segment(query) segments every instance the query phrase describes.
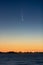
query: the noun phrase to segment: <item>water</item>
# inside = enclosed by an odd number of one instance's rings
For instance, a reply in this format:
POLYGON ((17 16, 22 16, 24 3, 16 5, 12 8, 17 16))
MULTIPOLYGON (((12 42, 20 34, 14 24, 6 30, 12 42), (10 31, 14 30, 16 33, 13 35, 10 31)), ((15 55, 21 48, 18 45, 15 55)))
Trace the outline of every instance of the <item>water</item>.
POLYGON ((43 65, 43 54, 0 54, 0 65, 43 65))

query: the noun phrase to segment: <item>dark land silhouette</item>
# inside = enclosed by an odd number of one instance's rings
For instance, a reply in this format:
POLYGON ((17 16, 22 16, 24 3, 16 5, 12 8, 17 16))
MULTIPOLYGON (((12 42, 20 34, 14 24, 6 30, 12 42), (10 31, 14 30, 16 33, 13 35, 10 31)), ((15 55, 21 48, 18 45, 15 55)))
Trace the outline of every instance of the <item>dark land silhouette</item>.
POLYGON ((11 51, 7 52, 0 52, 0 54, 43 54, 43 52, 20 52, 22 51, 18 52, 11 51))
POLYGON ((0 65, 33 65, 31 64, 36 65, 43 65, 43 52, 33 52, 35 53, 31 52, 16 52, 11 51, 7 52, 0 52, 0 65))

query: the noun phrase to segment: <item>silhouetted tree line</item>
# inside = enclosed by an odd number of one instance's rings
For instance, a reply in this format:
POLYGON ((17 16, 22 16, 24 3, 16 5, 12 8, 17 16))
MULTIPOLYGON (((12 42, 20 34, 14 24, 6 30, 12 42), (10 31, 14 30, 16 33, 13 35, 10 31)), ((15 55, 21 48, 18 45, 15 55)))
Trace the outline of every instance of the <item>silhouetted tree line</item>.
POLYGON ((7 52, 0 52, 0 54, 43 54, 43 52, 18 52, 11 51, 7 52))

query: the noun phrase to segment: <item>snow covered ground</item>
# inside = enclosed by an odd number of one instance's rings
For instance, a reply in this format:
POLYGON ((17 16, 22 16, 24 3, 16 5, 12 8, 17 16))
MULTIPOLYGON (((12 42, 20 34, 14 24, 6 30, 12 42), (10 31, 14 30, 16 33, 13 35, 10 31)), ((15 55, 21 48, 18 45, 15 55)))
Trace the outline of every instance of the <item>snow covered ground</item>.
POLYGON ((0 54, 0 65, 43 65, 43 53, 41 56, 40 54, 38 55, 33 54, 35 55, 25 55, 27 54, 22 55, 10 54, 5 55, 7 54, 0 54))

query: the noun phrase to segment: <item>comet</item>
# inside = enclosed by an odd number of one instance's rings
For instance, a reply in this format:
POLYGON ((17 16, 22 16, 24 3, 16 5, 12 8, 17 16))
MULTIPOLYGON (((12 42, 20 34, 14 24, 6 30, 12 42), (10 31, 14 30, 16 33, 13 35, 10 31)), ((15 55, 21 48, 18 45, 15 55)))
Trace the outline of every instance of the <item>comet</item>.
POLYGON ((24 21, 23 12, 23 8, 21 11, 21 21, 23 22, 24 21))

